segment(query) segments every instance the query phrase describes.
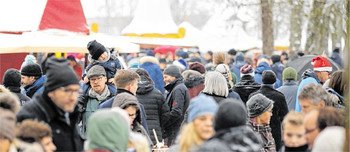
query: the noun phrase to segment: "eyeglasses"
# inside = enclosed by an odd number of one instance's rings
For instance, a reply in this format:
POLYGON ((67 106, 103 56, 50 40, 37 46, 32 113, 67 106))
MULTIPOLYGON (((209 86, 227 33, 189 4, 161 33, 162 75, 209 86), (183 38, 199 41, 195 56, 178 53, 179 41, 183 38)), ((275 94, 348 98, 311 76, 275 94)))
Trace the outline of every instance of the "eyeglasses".
POLYGON ((313 129, 306 129, 305 134, 308 134, 312 132, 318 128, 316 127, 313 129))
POLYGON ((94 78, 88 79, 92 82, 97 82, 101 81, 103 77, 96 77, 98 78, 94 78))
POLYGON ((71 95, 75 93, 78 94, 79 94, 80 90, 81 89, 76 90, 72 89, 67 89, 63 87, 60 87, 60 89, 66 93, 71 95))

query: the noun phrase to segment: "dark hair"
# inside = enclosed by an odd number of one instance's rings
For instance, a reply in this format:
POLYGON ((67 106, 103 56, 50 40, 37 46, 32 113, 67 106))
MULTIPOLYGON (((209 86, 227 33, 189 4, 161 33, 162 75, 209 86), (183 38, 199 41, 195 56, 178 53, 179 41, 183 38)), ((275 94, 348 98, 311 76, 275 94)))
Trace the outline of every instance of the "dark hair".
POLYGON ((320 131, 321 131, 327 127, 330 126, 340 126, 344 127, 345 123, 344 120, 344 112, 329 106, 327 106, 327 107, 319 109, 319 113, 317 121, 317 125, 320 131))
POLYGON ((154 84, 153 80, 151 79, 148 73, 145 69, 139 68, 138 67, 135 71, 139 76, 142 81, 144 81, 144 79, 146 79, 150 82, 152 83, 150 84, 154 84))
POLYGON ((237 51, 234 49, 230 49, 228 52, 228 54, 232 55, 236 55, 237 51))
POLYGON ((209 51, 206 52, 211 56, 213 56, 213 52, 209 50, 209 51))
POLYGON ((344 95, 344 92, 346 88, 345 89, 346 85, 346 81, 344 76, 343 78, 343 71, 337 71, 333 73, 330 79, 329 84, 328 86, 334 90, 335 91, 342 96, 344 95))

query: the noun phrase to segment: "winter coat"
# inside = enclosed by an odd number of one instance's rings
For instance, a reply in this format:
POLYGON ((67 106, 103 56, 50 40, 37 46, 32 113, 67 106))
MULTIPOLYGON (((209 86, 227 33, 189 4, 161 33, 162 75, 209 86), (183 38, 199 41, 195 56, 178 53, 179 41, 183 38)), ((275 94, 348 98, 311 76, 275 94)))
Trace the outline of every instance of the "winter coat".
POLYGON ((204 88, 204 82, 205 78, 202 76, 194 76, 192 77, 186 78, 183 80, 185 85, 188 89, 190 97, 190 99, 191 99, 199 95, 199 94, 204 88))
POLYGON ((197 151, 200 152, 227 152, 231 151, 238 152, 258 151, 262 148, 259 137, 256 134, 253 130, 245 125, 243 126, 233 127, 229 129, 227 129, 221 130, 216 132, 214 136, 207 141, 203 143, 197 151))
POLYGON ((270 126, 272 130, 272 134, 275 141, 276 149, 278 150, 280 149, 282 145, 281 132, 281 124, 285 116, 288 112, 288 109, 286 101, 284 95, 280 92, 274 89, 273 89, 272 85, 269 85, 263 84, 259 90, 258 91, 251 94, 250 97, 254 96, 256 94, 260 93, 262 94, 273 101, 274 101, 272 112, 272 114, 270 122, 270 126))
POLYGON ((44 84, 46 81, 46 76, 44 75, 38 79, 31 85, 25 86, 23 91, 22 89, 22 94, 24 94, 28 96, 29 98, 33 98, 36 94, 41 93, 44 91, 44 84))
POLYGON ((298 86, 296 83, 296 81, 292 80, 286 80, 283 82, 283 86, 280 87, 276 90, 279 91, 284 94, 288 106, 288 110, 290 111, 294 111, 295 107, 296 97, 298 86))
POLYGON ((299 112, 301 111, 301 107, 299 101, 298 96, 303 87, 311 83, 315 83, 319 84, 321 82, 318 79, 317 75, 312 71, 310 70, 308 70, 304 72, 302 76, 302 80, 300 81, 297 91, 295 106, 295 111, 299 112))
POLYGON ((163 75, 161 70, 159 66, 156 62, 158 61, 156 60, 155 62, 153 58, 146 58, 144 57, 140 59, 140 64, 139 68, 141 68, 145 69, 148 73, 150 77, 153 81, 156 89, 160 90, 163 95, 165 91, 164 87, 165 85, 163 78, 163 75))
POLYGON ((166 84, 165 89, 169 92, 166 97, 166 102, 168 105, 170 109, 169 117, 169 121, 166 122, 164 127, 165 131, 165 133, 162 137, 167 137, 171 139, 175 139, 176 135, 180 128, 182 122, 184 118, 185 113, 189 105, 190 100, 190 96, 187 88, 184 84, 182 79, 178 78, 171 82, 167 85, 166 84))
POLYGON ((261 85, 258 83, 254 81, 254 77, 253 77, 249 75, 244 75, 239 82, 235 85, 233 90, 238 93, 241 99, 244 103, 245 106, 248 99, 249 95, 254 92, 260 89, 261 85))
POLYGON ((157 143, 153 134, 153 129, 155 129, 159 141, 162 141, 162 127, 167 119, 167 113, 169 112, 169 108, 165 101, 164 97, 160 91, 154 88, 154 86, 151 82, 146 80, 138 83, 138 88, 136 94, 136 96, 138 100, 144 107, 147 117, 146 119, 150 135, 150 137, 153 143, 157 143))
POLYGON ((254 132, 258 134, 259 137, 262 144, 262 148, 261 151, 268 152, 277 152, 276 147, 274 139, 271 133, 271 129, 269 125, 259 125, 253 122, 251 121, 253 120, 248 120, 247 124, 254 132))
POLYGON ((272 67, 272 71, 276 74, 277 80, 278 78, 281 82, 282 80, 282 74, 284 69, 284 65, 280 62, 275 62, 277 63, 272 64, 271 69, 272 67))
POLYGON ((28 103, 23 106, 17 114, 17 122, 21 122, 27 119, 36 119, 39 121, 43 121, 49 125, 52 130, 52 134, 53 142, 57 148, 57 151, 83 151, 83 141, 84 143, 83 137, 80 132, 78 126, 78 120, 79 114, 77 105, 75 108, 73 113, 69 113, 70 124, 67 123, 65 115, 65 112, 56 106, 53 101, 49 98, 47 94, 40 93, 33 98, 33 101, 28 103))
MULTIPOLYGON (((139 104, 141 111, 141 116, 142 114, 141 120, 142 118, 141 123, 142 125, 146 130, 148 133, 148 126, 146 120, 146 113, 144 109, 144 107, 141 103, 139 104)), ((100 104, 98 109, 108 108, 112 108, 113 100, 114 102, 114 97, 113 97, 100 104)), ((125 92, 132 94, 132 93, 126 90, 122 89, 117 89, 117 94, 125 92)))
POLYGON ((106 75, 107 79, 114 78, 115 75, 117 71, 117 69, 121 69, 121 66, 119 62, 118 55, 117 51, 113 51, 115 50, 113 49, 109 52, 107 52, 110 59, 104 62, 99 61, 94 59, 93 60, 90 54, 88 58, 90 62, 90 63, 85 69, 83 73, 83 74, 82 78, 84 78, 89 70, 95 65, 99 65, 103 67, 104 67, 105 71, 106 71, 106 75))
POLYGON ((241 66, 242 68, 245 64, 244 61, 237 61, 235 65, 234 63, 233 70, 232 69, 233 73, 237 76, 237 81, 239 82, 241 77, 240 76, 240 72, 241 66))
POLYGON ((342 59, 339 54, 340 53, 334 52, 333 52, 330 58, 331 59, 335 62, 341 67, 344 67, 342 59))
POLYGON ((207 92, 201 92, 204 94, 211 97, 215 100, 218 105, 220 104, 222 100, 226 99, 227 97, 217 95, 213 94, 205 93, 207 92))
MULTIPOLYGON (((266 70, 272 70, 271 66, 270 68, 268 64, 269 63, 263 62, 259 64, 257 68, 254 72, 255 72, 254 78, 255 82, 260 83, 258 84, 263 84, 262 79, 262 73, 266 70)), ((278 79, 276 79, 276 81, 274 85, 274 87, 275 89, 280 87, 281 85, 282 87, 282 82, 278 79)))
POLYGON ((26 103, 32 99, 30 98, 26 95, 21 93, 21 91, 20 87, 16 87, 10 86, 8 87, 7 87, 10 91, 11 92, 15 94, 18 98, 20 102, 21 107, 22 106, 26 103))
POLYGON ((226 97, 228 98, 232 98, 239 101, 242 101, 239 95, 239 94, 234 91, 230 89, 229 92, 228 96, 226 97))
MULTIPOLYGON (((105 100, 101 101, 100 101, 95 97, 90 97, 88 94, 89 91, 86 91, 83 95, 78 98, 78 103, 81 114, 82 127, 81 129, 82 133, 86 134, 86 129, 88 120, 92 113, 93 113, 98 110, 99 106, 106 101, 111 98, 115 96, 117 93, 114 87, 112 90, 111 86, 107 85, 106 85, 108 88, 110 92, 110 94, 105 100)), ((93 89, 89 86, 89 87, 87 90, 93 89)))

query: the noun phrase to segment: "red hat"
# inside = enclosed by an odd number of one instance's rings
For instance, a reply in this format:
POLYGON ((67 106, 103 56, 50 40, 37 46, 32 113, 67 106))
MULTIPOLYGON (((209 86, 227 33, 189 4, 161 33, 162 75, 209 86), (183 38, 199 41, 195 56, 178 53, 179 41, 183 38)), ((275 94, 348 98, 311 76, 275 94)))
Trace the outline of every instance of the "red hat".
POLYGON ((327 59, 328 58, 322 57, 316 56, 318 57, 313 58, 312 61, 314 71, 332 71, 332 67, 330 63, 327 59))

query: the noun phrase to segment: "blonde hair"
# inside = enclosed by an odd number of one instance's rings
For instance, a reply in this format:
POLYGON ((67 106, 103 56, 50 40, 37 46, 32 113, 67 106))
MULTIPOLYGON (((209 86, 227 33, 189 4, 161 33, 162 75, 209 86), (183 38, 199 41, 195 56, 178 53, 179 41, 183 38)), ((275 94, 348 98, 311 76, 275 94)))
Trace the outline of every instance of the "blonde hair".
POLYGON ((225 53, 221 52, 217 52, 213 54, 213 63, 215 66, 220 64, 224 64, 226 59, 225 57, 225 53))
POLYGON ((293 125, 298 126, 303 125, 303 116, 304 118, 303 114, 295 111, 292 111, 290 112, 285 116, 283 121, 282 122, 282 127, 283 127, 288 123, 292 124, 293 125))
POLYGON ((180 137, 179 148, 180 152, 186 152, 190 151, 190 150, 194 144, 199 145, 202 143, 202 140, 198 134, 195 128, 195 126, 193 122, 191 122, 186 125, 184 125, 181 131, 180 137))
POLYGON ((130 134, 129 145, 128 143, 128 148, 135 148, 136 152, 150 152, 151 150, 149 146, 150 144, 146 138, 146 137, 141 134, 142 133, 135 132, 131 132, 130 134))

